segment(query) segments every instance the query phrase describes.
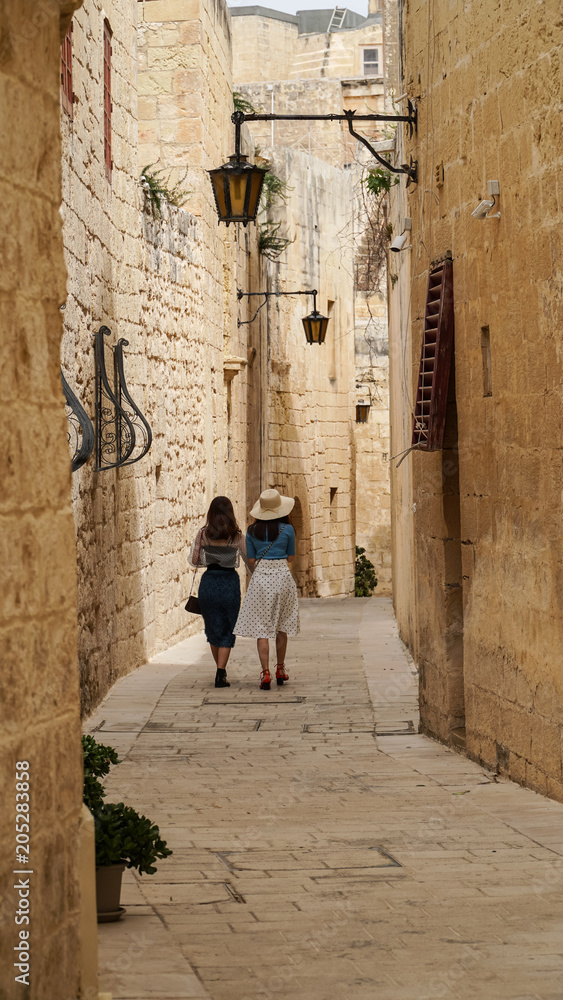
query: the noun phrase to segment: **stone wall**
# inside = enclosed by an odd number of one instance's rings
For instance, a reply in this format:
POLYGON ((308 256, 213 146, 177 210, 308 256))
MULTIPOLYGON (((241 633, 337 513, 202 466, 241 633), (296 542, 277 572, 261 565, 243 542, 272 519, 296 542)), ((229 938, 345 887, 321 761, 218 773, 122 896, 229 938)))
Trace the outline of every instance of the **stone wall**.
POLYGON ((215 220, 209 181, 201 167, 225 156, 230 108, 228 15, 222 5, 153 1, 142 4, 124 0, 105 3, 104 12, 112 28, 113 171, 110 185, 104 172, 101 118, 101 55, 102 9, 97 0, 89 0, 75 18, 73 36, 75 111, 72 123, 63 115, 64 234, 69 276, 62 358, 67 378, 90 414, 94 413, 94 333, 103 323, 113 331, 106 353, 111 368, 111 346, 125 336, 126 375, 131 393, 152 426, 153 444, 147 456, 132 466, 96 472, 93 459, 73 476, 79 579, 79 634, 83 708, 89 712, 118 677, 202 625, 199 619, 188 618, 183 608, 190 585, 188 546, 214 494, 229 493, 242 520, 245 510, 245 417, 241 413, 240 377, 225 383, 225 362, 238 351, 233 311, 236 246, 215 220), (161 215, 152 213, 141 183, 141 170, 148 165, 170 189, 179 184, 186 207, 163 206, 161 215), (216 83, 204 103, 207 79, 216 83))
MULTIPOLYGON (((437 4, 429 51, 427 8, 415 4, 404 23, 404 78, 402 87, 419 103, 419 136, 406 145, 406 155, 418 158, 422 182, 407 195, 413 223, 411 339, 404 342, 413 375, 417 372, 429 262, 453 251, 455 318, 455 372, 450 385, 445 451, 411 456, 396 473, 397 532, 402 531, 405 561, 396 563, 401 627, 420 664, 423 726, 445 740, 463 739, 463 711, 468 752, 535 789, 563 799, 562 759, 563 687, 560 665, 563 630, 560 608, 561 551, 558 524, 563 478, 559 450, 561 364, 560 337, 563 266, 557 180, 563 154, 560 138, 560 65, 563 41, 557 4, 505 6, 493 1, 486 4, 437 4), (477 220, 470 213, 487 194, 488 180, 500 181, 499 219, 477 220), (416 610, 410 621, 404 611, 410 601, 416 610), (444 184, 435 184, 442 164, 444 184), (414 552, 407 536, 414 532, 414 552), (434 70, 426 61, 431 50, 434 70)), ((407 415, 416 380, 405 390, 396 371, 393 392, 407 415)), ((401 416, 402 440, 393 447, 407 447, 409 420, 401 416)), ((403 311, 410 296, 403 287, 403 311)))
POLYGON ((0 117, 1 125, 0 188, 3 210, 0 238, 2 268, 0 273, 2 453, 1 457, 0 536, 2 540, 0 623, 0 659, 3 689, 0 746, 2 801, 0 882, 0 961, 3 971, 1 992, 5 999, 54 997, 75 998, 79 989, 77 847, 82 789, 76 638, 76 578, 66 426, 59 374, 60 306, 66 294, 59 207, 61 194, 59 125, 60 53, 59 15, 64 29, 72 3, 48 4, 23 0, 0 8, 0 117), (20 807, 30 793, 31 848, 28 862, 16 858, 16 762, 28 762, 31 792, 20 786, 20 807), (30 987, 14 982, 26 970, 14 967, 19 932, 29 930, 32 968, 30 987), (20 894, 12 887, 28 877, 31 881, 31 923, 15 924, 20 894), (34 874, 14 875, 13 870, 30 868, 34 874))
POLYGON ((297 19, 276 11, 271 15, 244 13, 233 8, 232 25, 234 58, 233 69, 235 82, 268 82, 280 80, 359 77, 363 75, 363 48, 373 45, 383 45, 382 14, 375 14, 359 28, 299 34, 297 19))
MULTIPOLYGON (((278 291, 318 288, 317 308, 330 319, 325 345, 307 345, 301 318, 312 310, 311 296, 273 297, 249 327, 249 349, 257 351, 262 427, 259 457, 260 489, 272 487, 297 498, 294 520, 299 542, 295 571, 301 593, 306 596, 346 595, 353 592, 354 504, 353 415, 354 338, 353 321, 353 273, 351 251, 341 236, 352 208, 352 186, 349 174, 294 149, 265 150, 274 173, 287 183, 286 202, 278 204, 271 214, 293 242, 276 261, 262 260, 260 288, 278 291)), ((250 477, 257 470, 249 468, 250 477)))
MULTIPOLYGON (((299 35, 297 23, 289 24, 286 15, 233 14, 234 70, 235 85, 257 110, 282 114, 328 113, 352 108, 361 114, 384 111, 384 77, 363 76, 362 46, 382 45, 382 21, 379 13, 356 30, 299 35), (271 57, 265 58, 265 45, 271 46, 271 57), (289 52, 292 39, 293 63, 289 52)), ((357 399, 371 393, 371 409, 368 424, 356 426, 354 451, 357 481, 356 502, 351 517, 358 527, 356 540, 376 566, 379 581, 377 593, 389 594, 391 577, 387 328, 385 274, 374 281, 357 281, 354 304, 357 399)), ((292 122, 252 122, 252 133, 260 148, 285 145, 346 170, 354 191, 353 205, 340 234, 341 245, 346 244, 357 278, 362 270, 372 227, 368 224, 365 186, 366 170, 372 161, 365 148, 349 136, 347 124, 296 121, 292 122)), ((359 130, 372 140, 383 137, 379 126, 362 123, 359 130)))

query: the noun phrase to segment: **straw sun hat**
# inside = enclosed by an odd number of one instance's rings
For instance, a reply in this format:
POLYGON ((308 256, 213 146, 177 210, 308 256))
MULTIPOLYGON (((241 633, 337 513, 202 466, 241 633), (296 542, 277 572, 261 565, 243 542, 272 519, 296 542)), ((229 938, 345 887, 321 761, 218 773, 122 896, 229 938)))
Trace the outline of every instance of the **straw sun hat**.
POLYGON ((262 492, 258 500, 250 512, 251 516, 260 520, 267 520, 287 516, 291 511, 294 506, 295 500, 289 497, 283 496, 275 489, 269 489, 262 492))

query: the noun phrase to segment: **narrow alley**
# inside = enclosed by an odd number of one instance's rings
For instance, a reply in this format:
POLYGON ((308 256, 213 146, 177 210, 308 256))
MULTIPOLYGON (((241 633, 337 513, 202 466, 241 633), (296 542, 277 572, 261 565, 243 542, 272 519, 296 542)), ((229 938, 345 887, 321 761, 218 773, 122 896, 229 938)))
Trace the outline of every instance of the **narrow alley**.
POLYGON ((444 997, 477 1000, 560 1000, 563 995, 563 806, 499 777, 417 732, 417 678, 397 634, 389 599, 302 600, 302 634, 291 642, 287 663, 291 680, 286 686, 260 692, 254 641, 238 640, 229 668, 230 689, 214 690, 210 657, 202 637, 187 639, 117 683, 86 725, 99 741, 116 747, 122 759, 107 781, 108 799, 130 803, 157 822, 174 855, 158 864, 158 873, 135 878, 126 870, 122 900, 128 911, 119 923, 100 925, 100 987, 117 1000, 209 998, 213 1000, 439 1000, 444 997))

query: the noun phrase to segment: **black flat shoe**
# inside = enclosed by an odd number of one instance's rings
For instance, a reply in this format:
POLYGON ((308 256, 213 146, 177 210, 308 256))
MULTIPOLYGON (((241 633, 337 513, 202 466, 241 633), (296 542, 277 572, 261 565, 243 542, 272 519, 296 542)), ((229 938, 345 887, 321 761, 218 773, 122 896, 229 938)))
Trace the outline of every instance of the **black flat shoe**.
POLYGON ((230 682, 227 680, 226 669, 217 669, 215 680, 215 687, 217 688, 230 687, 230 682))

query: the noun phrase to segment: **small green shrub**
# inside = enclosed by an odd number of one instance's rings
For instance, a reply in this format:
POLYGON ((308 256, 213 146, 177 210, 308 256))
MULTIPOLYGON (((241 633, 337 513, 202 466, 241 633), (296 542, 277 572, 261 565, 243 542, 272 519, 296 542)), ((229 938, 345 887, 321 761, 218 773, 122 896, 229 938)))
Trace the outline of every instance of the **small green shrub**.
POLYGON ((83 801, 94 815, 103 805, 103 800, 105 793, 102 783, 96 779, 106 776, 109 772, 111 765, 121 763, 114 748, 96 742, 92 736, 86 734, 82 739, 84 767, 84 788, 83 801))
POLYGON ((141 177, 145 198, 145 207, 150 211, 154 218, 162 218, 162 205, 164 201, 175 207, 182 207, 189 195, 189 191, 183 190, 181 181, 171 188, 169 186, 169 180, 165 181, 162 178, 163 170, 152 170, 152 165, 148 165, 141 171, 141 177))
POLYGON ((104 867, 124 862, 128 867, 137 869, 141 875, 145 873, 152 874, 157 870, 154 864, 156 860, 165 858, 173 853, 161 838, 159 828, 144 816, 122 803, 102 804, 95 817, 96 867, 104 867))
POLYGON ((104 803, 105 791, 102 784, 98 779, 108 774, 111 766, 121 762, 115 749, 109 746, 98 744, 91 735, 82 736, 84 763, 84 801, 93 814, 95 822, 96 866, 103 867, 123 862, 129 867, 137 868, 140 874, 155 872, 154 862, 173 853, 161 838, 158 826, 123 803, 104 803))
POLYGON ((373 563, 365 556, 365 549, 360 547, 356 546, 355 551, 356 555, 355 566, 355 597, 370 597, 378 582, 373 563))

